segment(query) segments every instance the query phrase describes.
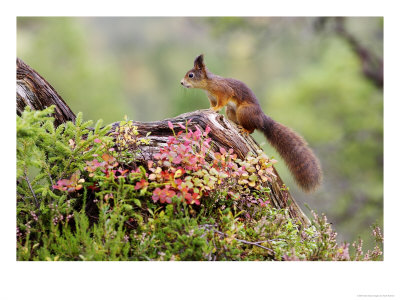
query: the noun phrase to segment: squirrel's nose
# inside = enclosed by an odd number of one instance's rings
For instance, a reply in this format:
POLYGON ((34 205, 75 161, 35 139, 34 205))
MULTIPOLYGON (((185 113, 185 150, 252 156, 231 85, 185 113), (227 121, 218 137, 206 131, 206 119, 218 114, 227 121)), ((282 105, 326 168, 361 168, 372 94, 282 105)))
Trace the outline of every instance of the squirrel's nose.
POLYGON ((184 81, 182 79, 180 83, 182 84, 180 85, 184 85, 184 81))

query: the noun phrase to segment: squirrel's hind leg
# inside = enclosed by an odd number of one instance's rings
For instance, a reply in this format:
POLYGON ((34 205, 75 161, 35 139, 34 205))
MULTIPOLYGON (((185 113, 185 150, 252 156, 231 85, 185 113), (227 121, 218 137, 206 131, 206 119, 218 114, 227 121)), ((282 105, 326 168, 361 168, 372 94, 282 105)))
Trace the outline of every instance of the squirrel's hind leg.
POLYGON ((243 104, 237 108, 236 113, 236 117, 239 125, 243 127, 248 133, 253 133, 255 129, 260 129, 262 126, 262 120, 261 116, 263 116, 264 115, 260 108, 254 105, 248 104, 249 105, 243 104))
POLYGON ((239 123, 236 116, 236 106, 229 103, 228 103, 226 107, 226 114, 229 120, 230 120, 236 124, 240 124, 239 123))
POLYGON ((242 126, 240 124, 237 118, 236 111, 236 105, 229 103, 228 104, 226 107, 226 114, 229 120, 235 123, 242 134, 248 135, 252 132, 250 132, 242 126))

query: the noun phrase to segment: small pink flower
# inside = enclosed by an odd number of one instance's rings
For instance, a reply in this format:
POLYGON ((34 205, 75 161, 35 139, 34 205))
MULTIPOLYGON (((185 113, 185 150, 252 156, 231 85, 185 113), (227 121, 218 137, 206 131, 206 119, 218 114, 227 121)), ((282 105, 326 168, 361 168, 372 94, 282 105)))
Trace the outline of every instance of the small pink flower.
POLYGON ((34 211, 30 211, 31 216, 32 216, 35 221, 38 221, 38 218, 34 211))

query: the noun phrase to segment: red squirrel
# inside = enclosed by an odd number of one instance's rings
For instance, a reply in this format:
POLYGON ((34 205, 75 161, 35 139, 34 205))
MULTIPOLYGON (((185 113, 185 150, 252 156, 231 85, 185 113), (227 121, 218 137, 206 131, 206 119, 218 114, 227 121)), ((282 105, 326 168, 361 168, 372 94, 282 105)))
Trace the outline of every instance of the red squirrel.
POLYGON ((194 67, 188 71, 181 81, 182 85, 187 88, 197 88, 205 90, 209 99, 211 105, 211 109, 218 113, 225 106, 228 119, 240 126, 245 133, 250 134, 256 129, 261 131, 269 142, 278 152, 285 162, 300 187, 305 191, 311 191, 321 184, 322 174, 319 161, 307 144, 303 138, 291 129, 273 120, 262 111, 260 104, 252 90, 239 80, 219 76, 212 73, 205 67, 203 55, 199 55, 194 62, 194 67))

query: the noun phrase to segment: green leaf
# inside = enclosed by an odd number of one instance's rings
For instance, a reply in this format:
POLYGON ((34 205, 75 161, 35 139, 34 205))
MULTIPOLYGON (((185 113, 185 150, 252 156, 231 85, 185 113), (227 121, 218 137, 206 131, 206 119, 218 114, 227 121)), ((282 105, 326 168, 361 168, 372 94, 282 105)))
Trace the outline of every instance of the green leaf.
POLYGON ((142 207, 141 202, 140 200, 135 198, 134 200, 133 198, 133 202, 139 207, 142 207))

